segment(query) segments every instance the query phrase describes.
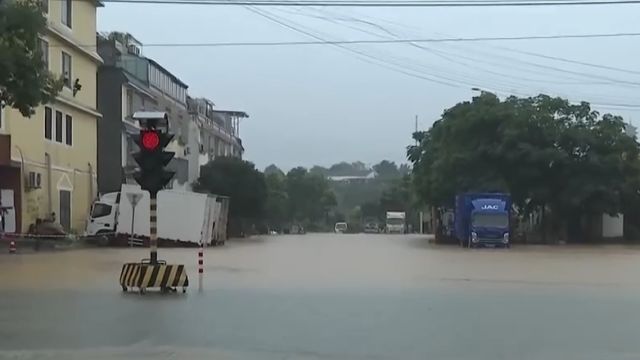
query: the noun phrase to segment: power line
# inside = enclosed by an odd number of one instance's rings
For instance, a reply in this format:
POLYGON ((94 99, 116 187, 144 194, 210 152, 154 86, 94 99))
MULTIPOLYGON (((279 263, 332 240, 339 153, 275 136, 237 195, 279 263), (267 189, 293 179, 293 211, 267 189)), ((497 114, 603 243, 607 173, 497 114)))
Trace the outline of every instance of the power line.
POLYGON ((450 42, 471 42, 494 41, 511 41, 534 40, 568 39, 591 38, 633 37, 640 37, 640 32, 631 32, 629 33, 608 33, 574 34, 538 35, 492 37, 469 37, 433 38, 411 39, 374 39, 352 40, 328 40, 306 41, 286 41, 246 42, 201 42, 189 43, 185 42, 177 43, 145 43, 144 47, 232 47, 255 46, 292 46, 315 45, 338 45, 361 44, 385 44, 408 43, 427 43, 450 42))
MULTIPOLYGON (((307 13, 299 12, 289 12, 295 15, 301 15, 319 19, 337 24, 341 21, 348 22, 355 22, 370 26, 385 33, 387 36, 382 37, 389 39, 401 39, 402 37, 382 25, 377 23, 371 17, 369 20, 351 16, 346 16, 336 13, 331 13, 327 10, 316 8, 311 10, 328 15, 333 15, 333 18, 328 16, 314 15, 307 13)), ((604 65, 569 59, 557 56, 553 56, 499 46, 495 48, 536 57, 553 60, 595 68, 602 69, 630 74, 640 75, 640 71, 604 65)), ((448 61, 457 62, 453 57, 458 57, 461 55, 432 48, 428 48, 414 43, 410 43, 411 46, 427 51, 448 61), (443 55, 448 54, 448 56, 443 55)), ((381 37, 380 34, 357 27, 346 25, 348 27, 374 36, 381 37)), ((461 65, 470 66, 468 63, 460 63, 461 65)), ((471 60, 477 61, 477 59, 467 58, 471 60)), ((498 75, 505 75, 501 73, 495 73, 498 75)), ((288 10, 282 9, 283 13, 288 10)), ((485 69, 483 71, 492 72, 485 69)), ((395 26, 400 24, 393 23, 395 26)))
MULTIPOLYGON (((363 19, 351 16, 346 16, 330 12, 324 9, 312 8, 313 11, 327 16, 309 14, 309 13, 302 12, 302 8, 297 12, 291 12, 281 8, 280 11, 296 15, 306 16, 319 19, 343 26, 371 35, 388 39, 400 39, 400 36, 382 25, 376 23, 375 21, 363 19), (378 33, 367 30, 357 26, 344 24, 343 22, 353 22, 370 26, 385 33, 384 37, 378 33)), ((566 84, 585 84, 585 82, 576 82, 574 77, 573 82, 560 82, 556 79, 552 80, 546 80, 523 77, 519 75, 508 74, 503 71, 494 71, 477 65, 476 62, 485 62, 492 66, 498 66, 494 63, 446 51, 424 46, 416 43, 408 43, 408 45, 425 51, 443 59, 449 62, 455 63, 464 67, 470 68, 502 77, 509 78, 518 78, 522 80, 541 83, 566 84), (464 58, 472 61, 475 63, 469 63, 457 58, 464 58)), ((499 65, 502 70, 505 65, 499 65)), ((547 70, 544 75, 549 75, 547 70)), ((529 69, 525 70, 529 72, 533 71, 529 69)), ((564 69, 558 69, 559 72, 564 69)), ((431 70, 434 67, 430 66, 431 70)))
POLYGON ((640 75, 640 71, 633 70, 592 63, 569 59, 561 57, 542 54, 521 50, 499 47, 502 49, 513 52, 532 56, 547 59, 559 61, 567 63, 582 65, 584 66, 602 69, 630 74, 640 75))
MULTIPOLYGON (((400 73, 432 82, 454 87, 469 86, 475 87, 475 83, 443 76, 435 74, 429 73, 429 77, 421 76, 426 73, 413 69, 406 69, 403 65, 364 53, 350 48, 343 45, 337 44, 336 46, 348 51, 361 55, 358 57, 365 61, 371 63, 367 58, 377 61, 375 64, 400 73), (434 79, 430 77, 434 77, 445 80, 443 81, 434 79), (366 59, 361 58, 365 55, 366 59), (454 83, 452 83, 444 81, 450 81, 454 83)), ((289 29, 322 41, 330 41, 307 31, 300 29, 295 26, 288 24, 283 20, 278 20, 276 15, 269 16, 266 12, 256 9, 249 9, 260 15, 289 29)), ((593 102, 594 105, 599 106, 623 109, 640 109, 640 104, 634 104, 623 102, 593 102)), ((497 93, 511 94, 521 96, 531 96, 531 94, 526 94, 512 89, 507 91, 507 90, 497 87, 487 89, 497 93)))
MULTIPOLYGON (((145 47, 233 47, 290 46, 338 45, 361 44, 381 44, 424 43, 467 42, 500 41, 550 40, 559 39, 605 38, 626 37, 636 37, 640 36, 640 32, 629 32, 627 33, 601 33, 579 34, 532 35, 495 37, 459 37, 437 38, 407 39, 373 39, 351 40, 327 40, 305 41, 267 41, 261 42, 257 41, 241 42, 165 42, 147 43, 141 44, 145 47)), ((78 46, 85 48, 96 48, 98 45, 88 44, 78 44, 78 46)), ((63 45, 50 45, 50 47, 63 47, 63 45)))
POLYGON ((294 1, 280 0, 102 0, 103 3, 121 3, 195 5, 240 6, 312 6, 335 7, 521 7, 544 6, 582 6, 605 5, 625 5, 640 4, 640 0, 566 0, 518 1, 514 0, 502 1, 498 0, 486 1, 420 1, 402 0, 398 1, 360 0, 298 0, 294 1))
MULTIPOLYGON (((371 55, 364 52, 353 49, 339 43, 335 43, 330 45, 332 45, 357 55, 358 58, 368 63, 383 67, 392 71, 431 82, 451 87, 462 87, 460 83, 456 84, 450 83, 452 79, 430 74, 428 76, 411 71, 404 68, 396 63, 385 60, 371 55), (444 80, 434 79, 433 77, 440 78, 444 80)), ((286 28, 293 31, 318 40, 322 42, 329 41, 308 31, 301 29, 286 22, 278 18, 276 15, 270 14, 265 11, 249 7, 245 7, 250 11, 286 28)), ((467 83, 462 83, 462 85, 469 86, 474 86, 467 83)))

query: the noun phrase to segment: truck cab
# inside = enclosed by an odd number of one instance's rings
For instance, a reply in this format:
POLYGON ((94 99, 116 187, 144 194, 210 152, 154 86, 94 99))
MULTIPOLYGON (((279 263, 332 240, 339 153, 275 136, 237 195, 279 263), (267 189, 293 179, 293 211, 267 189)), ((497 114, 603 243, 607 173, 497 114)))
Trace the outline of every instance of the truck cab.
POLYGON ((120 192, 106 193, 93 203, 89 217, 87 221, 86 235, 98 235, 102 233, 113 233, 116 229, 116 225, 118 209, 118 205, 120 198, 120 192))
POLYGON ((387 233, 396 233, 401 234, 405 233, 405 228, 406 216, 405 212, 392 212, 390 211, 386 213, 386 224, 385 229, 387 233))
POLYGON ((456 235, 461 245, 466 247, 493 246, 499 246, 510 247, 510 216, 511 202, 509 194, 486 194, 468 193, 459 195, 456 200, 455 229, 456 235))

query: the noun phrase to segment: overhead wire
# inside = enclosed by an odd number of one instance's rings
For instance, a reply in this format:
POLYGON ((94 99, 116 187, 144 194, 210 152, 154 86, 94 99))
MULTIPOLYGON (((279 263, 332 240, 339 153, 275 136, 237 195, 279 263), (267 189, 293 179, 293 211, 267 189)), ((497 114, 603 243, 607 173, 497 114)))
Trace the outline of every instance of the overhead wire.
MULTIPOLYGON (((457 87, 466 86, 475 86, 475 84, 466 81, 431 73, 422 72, 415 69, 409 69, 401 64, 383 59, 352 48, 345 45, 364 44, 407 43, 413 46, 421 42, 461 42, 511 40, 528 40, 633 36, 639 36, 640 33, 588 34, 565 34, 504 37, 462 38, 436 39, 394 39, 372 40, 328 40, 292 26, 268 13, 261 12, 254 7, 267 6, 327 7, 331 6, 348 7, 482 7, 505 6, 554 6, 577 5, 623 5, 640 4, 640 0, 612 0, 608 1, 596 0, 505 0, 470 1, 451 0, 433 1, 404 0, 396 1, 372 0, 269 0, 254 0, 250 1, 242 0, 101 0, 105 3, 173 4, 184 5, 227 5, 242 6, 268 19, 292 30, 313 38, 318 41, 269 42, 190 43, 153 43, 143 45, 147 47, 162 46, 183 47, 188 46, 195 47, 206 46, 210 47, 229 46, 285 46, 308 45, 333 45, 357 55, 360 59, 394 71, 444 85, 457 87)), ((621 80, 596 75, 594 77, 614 83, 638 86, 639 82, 621 80)), ((559 70, 564 72, 582 76, 593 76, 593 74, 587 74, 564 69, 559 70)), ((640 105, 619 103, 610 106, 636 107, 640 105)), ((537 66, 551 70, 558 69, 536 63, 537 66)))
MULTIPOLYGON (((383 65, 385 68, 411 76, 449 86, 469 88, 479 86, 480 82, 473 82, 457 79, 453 77, 415 69, 415 65, 410 69, 411 65, 403 64, 393 61, 382 59, 378 56, 373 56, 362 51, 354 50, 353 48, 341 46, 346 50, 376 61, 375 65, 383 65)), ((301 29, 299 24, 294 25, 288 24, 281 18, 277 22, 294 31, 299 32, 317 39, 327 39, 301 29)), ((502 88, 502 86, 511 87, 505 84, 493 86, 492 90, 507 93, 514 93, 514 89, 508 89, 502 88)), ((268 18, 273 20, 275 15, 271 14, 268 18)), ((286 21, 293 23, 290 19, 286 21)), ((266 11, 262 10, 263 14, 266 11)))
MULTIPOLYGON (((505 77, 510 79, 513 76, 507 74, 489 70, 484 68, 455 59, 456 56, 460 56, 459 54, 447 53, 444 55, 441 50, 437 50, 419 45, 414 43, 408 43, 412 46, 423 50, 457 64, 467 67, 490 73, 498 76, 505 77)), ((398 36, 394 32, 383 26, 372 21, 364 20, 362 18, 348 17, 342 20, 352 20, 352 21, 368 25, 372 25, 377 29, 382 31, 390 36, 398 36)), ((320 16, 312 14, 303 13, 301 8, 297 14, 308 15, 322 20, 329 21, 335 24, 337 22, 326 16, 320 16)), ((544 83, 552 83, 557 84, 560 82, 554 81, 548 81, 528 78, 524 78, 521 76, 514 76, 527 81, 532 81, 544 83)), ((358 30, 371 35, 380 36, 379 34, 356 27, 352 26, 347 27, 358 30)), ((335 13, 329 13, 327 10, 313 9, 311 10, 335 15, 335 13)), ((463 56, 462 57, 475 62, 478 59, 463 56)), ((521 84, 513 85, 515 84, 511 83, 505 86, 522 86, 521 84)), ((610 80, 607 82, 602 83, 616 83, 610 80)), ((433 65, 429 65, 429 69, 433 69, 433 65)), ((557 71, 564 71, 564 69, 557 69, 557 71)), ((489 62, 490 66, 495 64, 489 62)), ((421 63, 419 66, 424 67, 421 63)))
POLYGON ((517 1, 509 0, 505 1, 499 0, 477 1, 459 1, 455 0, 449 1, 430 1, 408 0, 388 1, 390 0, 297 0, 293 1, 281 0, 100 0, 104 3, 123 3, 189 5, 243 6, 323 6, 346 7, 524 7, 547 6, 590 6, 631 5, 640 4, 640 0, 541 0, 517 1))
MULTIPOLYGON (((350 48, 338 43, 327 43, 329 44, 356 55, 360 60, 378 66, 413 77, 451 87, 461 87, 460 85, 452 84, 448 82, 422 75, 413 73, 398 67, 398 65, 379 59, 375 57, 350 48)), ((266 13, 262 10, 247 7, 248 10, 288 29, 321 41, 325 41, 327 40, 310 32, 287 23, 268 13, 266 13)))
MULTIPOLYGON (((640 104, 633 104, 621 102, 619 103, 612 103, 614 102, 608 103, 602 102, 602 105, 607 105, 616 107, 631 108, 636 108, 640 107, 640 104)), ((509 93, 521 96, 531 96, 531 94, 526 94, 517 92, 513 89, 507 90, 498 88, 494 86, 494 91, 496 92, 500 91, 509 94, 509 93)), ((453 81, 459 83, 465 84, 469 87, 471 83, 464 81, 459 80, 448 77, 444 77, 445 78, 450 81, 453 81)), ((430 73, 429 76, 436 76, 440 78, 444 78, 441 76, 436 74, 430 73)), ((393 64, 399 67, 399 64, 395 63, 393 64)), ((380 60, 379 57, 375 59, 380 60)), ((411 70, 416 71, 415 68, 411 70)), ((315 35, 314 38, 318 38, 315 35)), ((403 71, 405 73, 407 72, 403 71)), ((501 85, 504 86, 506 85, 501 85)))
MULTIPOLYGON (((477 59, 442 50, 424 46, 414 42, 407 42, 413 47, 419 49, 450 62, 458 64, 465 67, 470 68, 502 77, 511 79, 514 77, 527 81, 542 83, 567 84, 590 84, 592 83, 582 81, 564 82, 556 80, 549 80, 530 78, 517 75, 513 75, 503 72, 495 71, 476 65, 477 59), (475 63, 469 63, 456 58, 458 57, 465 58, 475 63)), ((307 16, 342 25, 361 32, 375 36, 381 37, 380 34, 356 26, 344 25, 339 21, 350 22, 355 22, 370 26, 385 33, 385 39, 399 39, 400 36, 387 28, 372 21, 362 19, 351 16, 337 16, 337 13, 329 13, 327 9, 311 8, 310 10, 329 15, 333 15, 333 19, 328 16, 317 15, 301 12, 306 9, 301 8, 296 12, 290 12, 288 13, 307 16)), ((548 72, 534 72, 535 73, 548 75, 548 72)), ((578 78, 570 77, 564 77, 573 80, 579 80, 578 78)), ((495 63, 482 61, 491 65, 495 65, 495 63)), ((279 9, 282 11, 289 12, 285 9, 279 9)))

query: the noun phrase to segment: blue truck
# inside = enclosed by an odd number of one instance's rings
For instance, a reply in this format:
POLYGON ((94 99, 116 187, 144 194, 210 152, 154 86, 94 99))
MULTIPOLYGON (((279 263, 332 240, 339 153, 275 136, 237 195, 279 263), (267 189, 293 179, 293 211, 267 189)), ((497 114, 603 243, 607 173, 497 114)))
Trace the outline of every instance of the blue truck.
POLYGON ((460 245, 466 247, 495 246, 510 247, 510 235, 509 231, 511 222, 511 198, 509 194, 501 193, 464 193, 456 196, 455 200, 454 221, 454 234, 460 245))

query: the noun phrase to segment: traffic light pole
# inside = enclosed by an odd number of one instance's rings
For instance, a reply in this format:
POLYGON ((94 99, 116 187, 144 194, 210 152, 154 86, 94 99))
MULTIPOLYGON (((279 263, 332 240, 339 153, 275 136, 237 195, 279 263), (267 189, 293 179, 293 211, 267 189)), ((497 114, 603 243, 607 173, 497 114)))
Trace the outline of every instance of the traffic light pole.
POLYGON ((158 260, 157 253, 157 194, 153 192, 150 196, 150 237, 149 235, 150 243, 150 258, 151 264, 157 264, 158 260))
POLYGON ((174 152, 164 151, 174 135, 169 133, 168 117, 166 113, 158 112, 135 112, 133 118, 139 120, 141 128, 139 134, 133 138, 139 149, 132 157, 140 167, 134 174, 134 178, 141 188, 149 192, 150 199, 149 206, 149 241, 150 257, 147 264, 146 258, 142 262, 124 264, 121 272, 120 284, 124 292, 137 286, 142 294, 148 288, 159 288, 162 292, 175 291, 176 286, 181 286, 184 293, 188 284, 188 279, 183 265, 175 264, 167 264, 166 261, 158 260, 158 210, 157 195, 171 180, 176 173, 165 168, 174 156, 174 152))

